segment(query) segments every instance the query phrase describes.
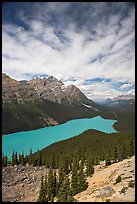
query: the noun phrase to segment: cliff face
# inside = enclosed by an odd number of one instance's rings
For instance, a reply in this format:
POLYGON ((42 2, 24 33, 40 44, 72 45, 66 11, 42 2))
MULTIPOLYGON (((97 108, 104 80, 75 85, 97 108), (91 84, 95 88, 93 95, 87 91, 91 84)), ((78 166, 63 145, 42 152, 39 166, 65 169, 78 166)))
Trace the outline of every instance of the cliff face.
POLYGON ((63 82, 58 80, 54 77, 50 76, 52 77, 46 78, 42 78, 44 79, 37 78, 29 81, 28 83, 35 88, 36 92, 37 92, 38 96, 50 101, 56 102, 60 104, 68 104, 66 105, 75 104, 79 104, 83 102, 87 103, 91 103, 91 102, 76 86, 72 85, 67 86, 63 84, 63 82))
POLYGON ((5 74, 2 74, 2 102, 4 103, 13 102, 11 101, 16 101, 20 103, 23 102, 28 101, 32 101, 39 98, 34 88, 29 85, 26 81, 20 81, 20 82, 15 80, 11 78, 5 74))

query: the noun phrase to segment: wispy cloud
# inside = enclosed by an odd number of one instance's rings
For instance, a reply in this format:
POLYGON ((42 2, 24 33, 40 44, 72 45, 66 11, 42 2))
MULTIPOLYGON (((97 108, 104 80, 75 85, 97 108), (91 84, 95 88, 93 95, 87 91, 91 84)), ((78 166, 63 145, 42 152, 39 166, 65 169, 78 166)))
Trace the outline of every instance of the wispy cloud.
POLYGON ((97 78, 101 78, 105 79, 109 78, 114 81, 134 84, 135 78, 135 59, 134 40, 135 30, 134 25, 135 12, 134 5, 125 3, 94 3, 58 3, 48 3, 32 3, 32 7, 25 10, 21 9, 17 9, 16 15, 17 21, 8 21, 3 23, 2 32, 2 45, 3 60, 2 67, 3 71, 15 78, 22 79, 27 75, 24 74, 43 74, 52 75, 64 81, 71 81, 80 87, 86 94, 92 98, 100 95, 107 96, 118 94, 123 89, 119 87, 119 92, 113 87, 112 89, 106 82, 102 85, 96 84, 84 85, 85 80, 97 78), (97 85, 98 90, 94 90, 97 85), (89 89, 90 93, 85 92, 89 89))

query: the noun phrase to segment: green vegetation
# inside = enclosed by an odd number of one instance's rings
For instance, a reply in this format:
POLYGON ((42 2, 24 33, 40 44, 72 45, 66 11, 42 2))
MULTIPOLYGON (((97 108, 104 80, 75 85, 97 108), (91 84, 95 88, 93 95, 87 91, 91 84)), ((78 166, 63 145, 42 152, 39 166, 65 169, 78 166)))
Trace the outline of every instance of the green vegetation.
MULTIPOLYGON (((61 165, 61 169, 59 170, 66 174, 68 174, 72 169, 72 162, 76 154, 78 162, 82 160, 87 168, 85 173, 87 176, 92 175, 94 170, 93 166, 99 163, 99 161, 106 160, 106 165, 110 165, 112 163, 120 161, 131 156, 135 154, 135 138, 134 133, 113 133, 109 134, 94 130, 88 130, 81 134, 72 138, 63 141, 57 142, 45 148, 34 153, 30 149, 30 154, 24 157, 24 153, 18 155, 13 152, 11 164, 13 165, 18 163, 24 165, 28 162, 34 166, 39 166, 44 165, 48 168, 60 168, 61 165)), ((5 154, 3 158, 4 161, 5 154)))
POLYGON ((9 103, 3 103, 2 106, 2 134, 6 134, 16 132, 28 130, 31 130, 48 126, 48 123, 44 120, 48 117, 50 117, 60 123, 63 123, 67 121, 72 119, 83 118, 93 117, 97 115, 97 113, 93 110, 86 111, 85 108, 78 106, 70 106, 56 103, 46 100, 40 100, 36 101, 20 103, 15 102, 9 103))
POLYGON ((120 175, 117 177, 115 184, 114 182, 114 185, 120 182, 121 182, 122 179, 120 175))
POLYGON ((44 182, 44 178, 42 175, 41 180, 41 185, 40 190, 39 197, 37 201, 38 202, 47 202, 47 196, 46 198, 47 192, 47 185, 46 181, 47 182, 45 177, 45 181, 44 182))
POLYGON ((127 187, 123 187, 121 191, 120 190, 120 194, 125 194, 127 189, 129 188, 127 187))
POLYGON ((43 175, 41 178, 41 186, 39 194, 38 202, 53 202, 56 196, 57 202, 76 202, 76 200, 72 197, 75 195, 80 192, 81 192, 87 188, 88 187, 85 176, 83 173, 84 164, 83 166, 82 162, 79 166, 79 162, 77 163, 75 158, 73 162, 72 166, 73 164, 71 175, 72 173, 72 177, 70 179, 70 174, 65 174, 61 172, 62 166, 60 166, 60 172, 59 170, 57 174, 56 172, 58 171, 55 169, 49 168, 48 174, 49 175, 45 176, 45 182, 43 175))
POLYGON ((128 184, 128 188, 129 187, 135 188, 134 187, 135 184, 133 180, 130 180, 128 184))
POLYGON ((106 202, 110 202, 110 199, 106 199, 106 202))
MULTIPOLYGON (((56 198, 58 202, 73 202, 77 201, 72 197, 80 192, 84 191, 88 186, 86 179, 87 176, 92 176, 94 172, 94 166, 105 160, 107 166, 113 163, 121 161, 134 155, 135 151, 134 112, 124 112, 117 110, 117 118, 114 118, 110 111, 106 112, 102 109, 102 116, 105 118, 116 119, 119 121, 113 125, 119 132, 110 134, 94 130, 88 130, 79 135, 69 139, 55 143, 43 149, 33 153, 31 148, 29 155, 19 154, 17 152, 13 152, 11 161, 8 160, 6 155, 2 155, 2 166, 5 167, 9 162, 13 165, 24 164, 28 163, 34 166, 38 166, 45 165, 49 170, 49 174, 41 178, 41 185, 38 202, 52 202, 56 198)), ((62 105, 48 101, 37 101, 20 104, 3 104, 3 125, 2 123, 3 133, 15 132, 23 130, 29 130, 34 129, 48 125, 43 118, 50 116, 60 123, 66 122, 68 120, 78 118, 91 117, 96 116, 96 113, 89 110, 87 113, 82 107, 62 105)), ((123 187, 120 193, 125 193, 128 187, 123 187)), ((115 180, 118 184, 121 180, 121 175, 115 180)), ((131 181, 128 185, 129 187, 133 187, 134 183, 131 181)))
POLYGON ((2 167, 6 167, 8 162, 8 157, 7 156, 3 154, 2 157, 2 167))
MULTIPOLYGON (((34 165, 36 160, 38 162, 40 158, 39 159, 39 154, 41 151, 41 161, 42 165, 46 165, 48 169, 50 167, 55 168, 59 168, 59 164, 62 163, 62 167, 64 172, 67 173, 72 169, 72 162, 75 157, 75 155, 77 155, 77 159, 78 161, 83 160, 86 164, 87 168, 87 172, 85 172, 88 176, 93 173, 93 166, 99 163, 99 161, 106 160, 106 165, 110 165, 112 163, 120 161, 133 155, 134 155, 135 151, 135 143, 134 134, 132 133, 113 133, 109 134, 94 130, 89 130, 77 136, 63 141, 57 142, 37 152, 36 152, 31 156, 33 161, 32 164, 34 165), (131 143, 133 144, 131 149, 131 143)), ((28 155, 26 158, 27 162, 28 161, 30 156, 28 155)))

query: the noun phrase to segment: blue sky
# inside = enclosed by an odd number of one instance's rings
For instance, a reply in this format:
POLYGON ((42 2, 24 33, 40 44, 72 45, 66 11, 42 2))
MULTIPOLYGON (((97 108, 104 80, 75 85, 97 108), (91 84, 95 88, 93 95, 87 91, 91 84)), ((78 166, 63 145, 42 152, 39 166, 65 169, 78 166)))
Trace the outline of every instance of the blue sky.
POLYGON ((2 71, 6 73, 17 80, 30 79, 35 76, 49 76, 51 75, 64 82, 66 85, 72 83, 77 86, 91 99, 98 101, 109 97, 112 98, 118 95, 125 94, 134 94, 135 90, 135 6, 133 2, 67 2, 29 2, 25 3, 5 2, 2 5, 2 51, 2 71))

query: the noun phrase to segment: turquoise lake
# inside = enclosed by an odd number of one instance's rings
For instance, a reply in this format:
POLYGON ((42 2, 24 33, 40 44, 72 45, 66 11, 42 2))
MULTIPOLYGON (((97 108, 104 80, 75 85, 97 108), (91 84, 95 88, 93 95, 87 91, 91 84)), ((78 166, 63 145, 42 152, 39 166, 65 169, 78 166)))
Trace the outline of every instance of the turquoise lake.
POLYGON ((25 154, 29 154, 31 147, 33 152, 34 152, 50 145, 56 142, 64 140, 75 136, 89 129, 93 129, 108 133, 116 132, 112 125, 116 122, 116 120, 104 119, 100 117, 102 116, 98 116, 93 118, 88 118, 71 120, 65 123, 60 125, 42 128, 36 130, 20 132, 4 135, 2 137, 2 152, 8 156, 8 158, 12 158, 11 157, 13 150, 19 152, 17 153, 22 153, 22 150, 25 154))

